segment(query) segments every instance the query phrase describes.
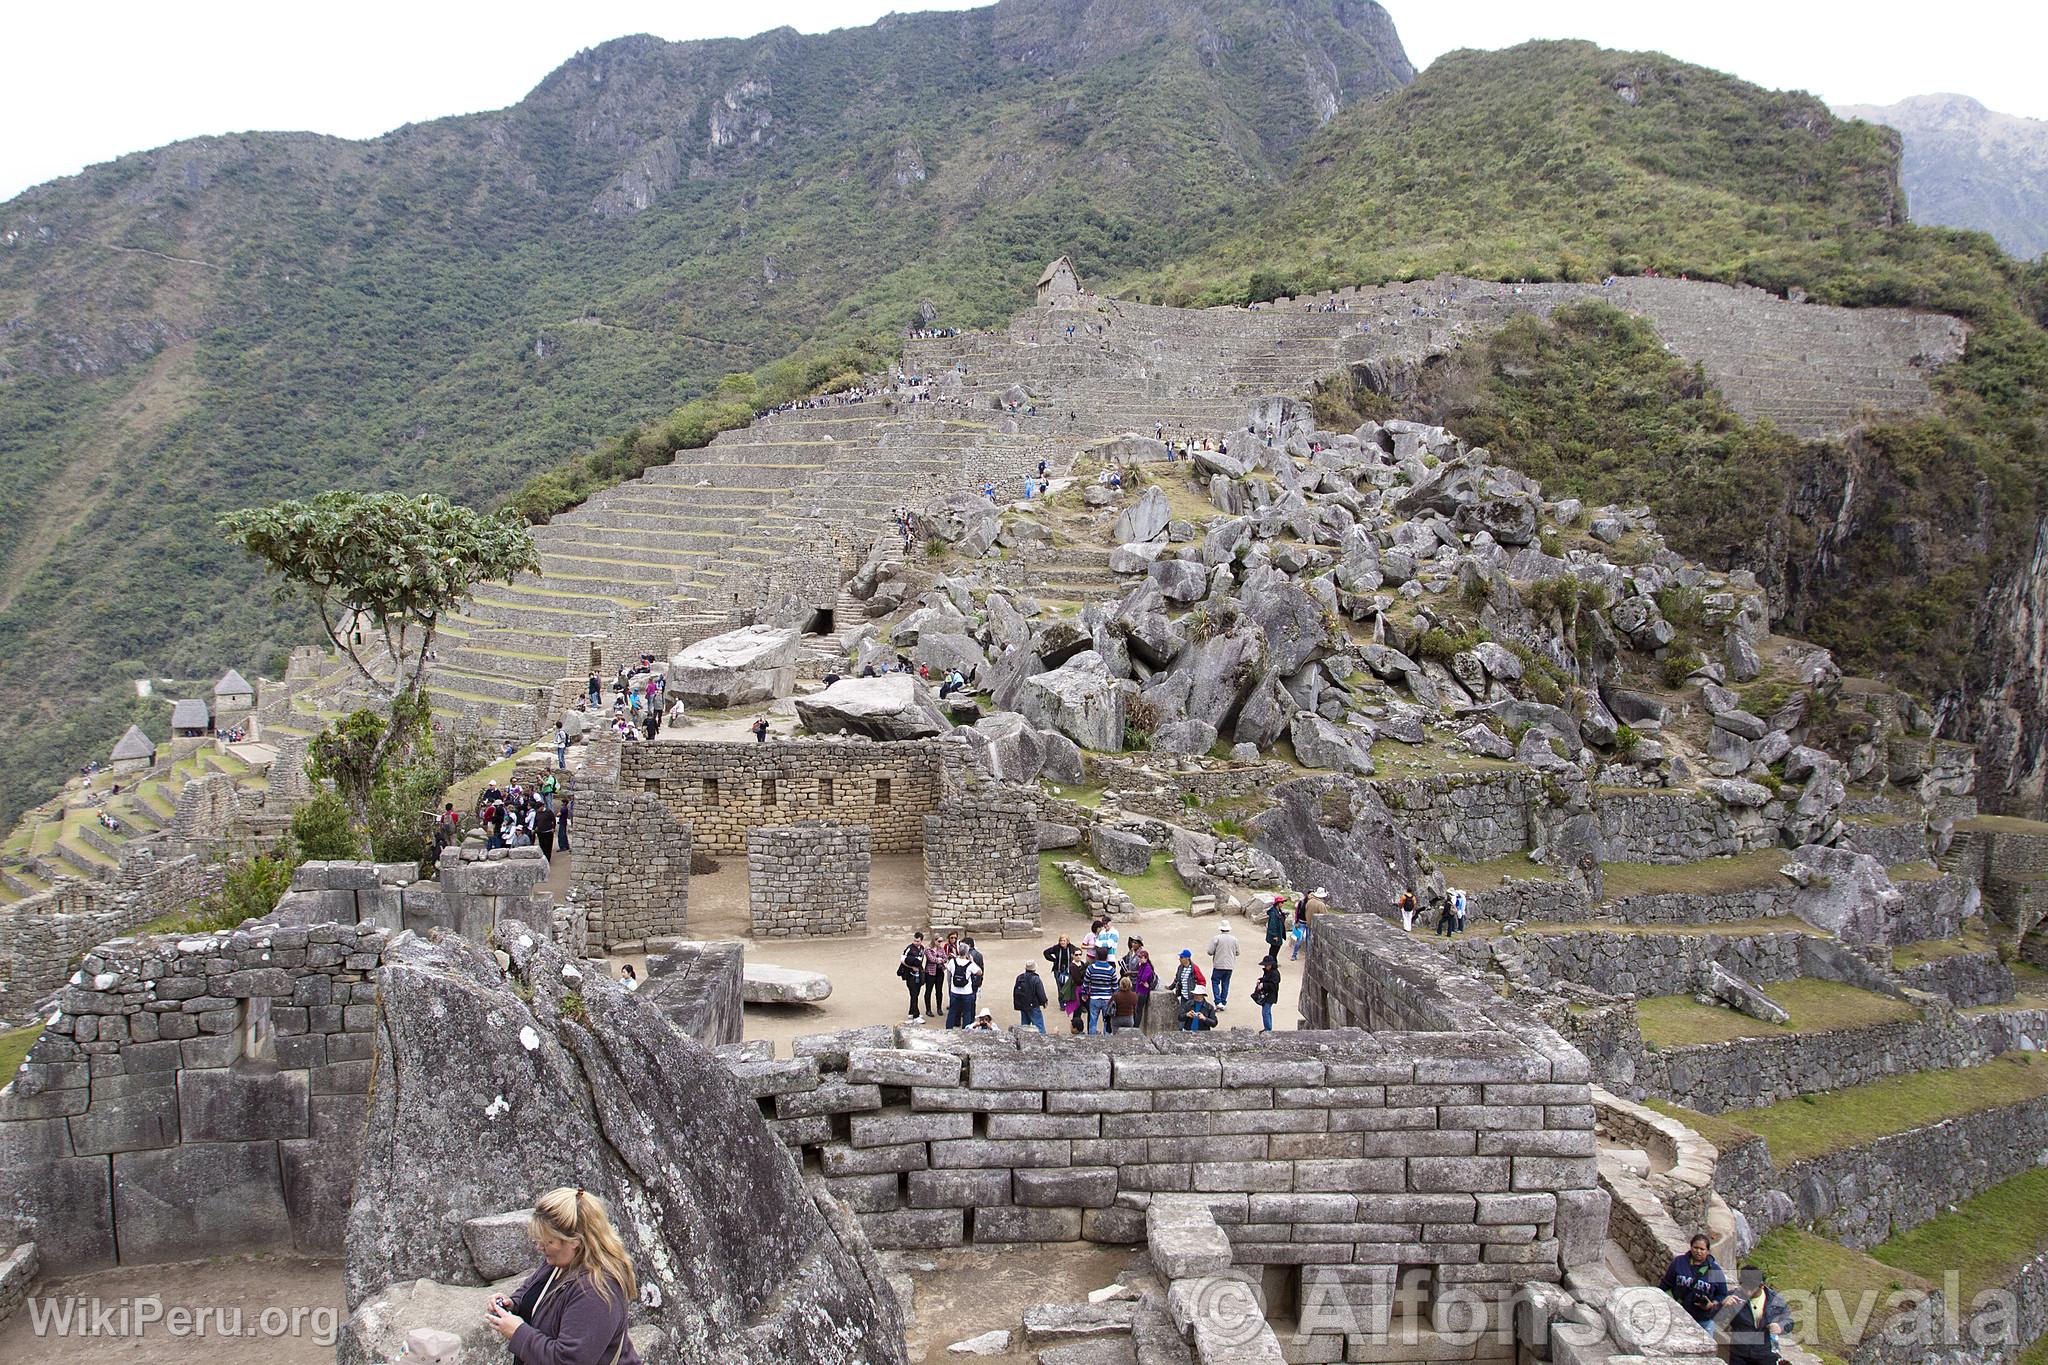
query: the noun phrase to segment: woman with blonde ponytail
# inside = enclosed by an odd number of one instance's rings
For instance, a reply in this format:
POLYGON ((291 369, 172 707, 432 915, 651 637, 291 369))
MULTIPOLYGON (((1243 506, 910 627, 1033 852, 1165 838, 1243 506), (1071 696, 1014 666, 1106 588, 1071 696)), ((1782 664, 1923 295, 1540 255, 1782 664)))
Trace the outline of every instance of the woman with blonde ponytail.
POLYGON ((635 1273, 602 1199, 581 1189, 562 1187, 548 1191, 537 1200, 527 1229, 544 1261, 510 1298, 497 1296, 486 1316, 488 1324, 509 1342, 514 1358, 523 1365, 640 1365, 640 1359, 627 1336, 628 1312, 637 1291, 635 1273))

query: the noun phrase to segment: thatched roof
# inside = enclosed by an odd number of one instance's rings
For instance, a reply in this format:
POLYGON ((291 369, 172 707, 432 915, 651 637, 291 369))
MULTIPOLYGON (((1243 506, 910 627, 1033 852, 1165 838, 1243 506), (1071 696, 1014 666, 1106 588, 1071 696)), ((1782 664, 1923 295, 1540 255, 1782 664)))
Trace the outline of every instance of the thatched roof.
POLYGON ((111 756, 112 761, 123 761, 137 759, 148 759, 155 753, 156 745, 139 726, 132 724, 112 749, 111 756))

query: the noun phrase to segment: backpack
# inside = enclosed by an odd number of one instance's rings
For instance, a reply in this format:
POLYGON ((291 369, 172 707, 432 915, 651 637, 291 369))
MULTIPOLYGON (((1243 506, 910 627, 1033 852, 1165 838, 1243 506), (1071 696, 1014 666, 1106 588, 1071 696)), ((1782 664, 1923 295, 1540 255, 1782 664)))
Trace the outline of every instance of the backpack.
POLYGON ((972 993, 974 987, 972 959, 964 960, 954 958, 950 975, 950 987, 952 991, 963 994, 972 993))
POLYGON ((915 943, 907 946, 900 958, 896 974, 898 978, 906 981, 918 979, 922 973, 923 945, 915 943), (912 963, 914 954, 916 961, 912 963))

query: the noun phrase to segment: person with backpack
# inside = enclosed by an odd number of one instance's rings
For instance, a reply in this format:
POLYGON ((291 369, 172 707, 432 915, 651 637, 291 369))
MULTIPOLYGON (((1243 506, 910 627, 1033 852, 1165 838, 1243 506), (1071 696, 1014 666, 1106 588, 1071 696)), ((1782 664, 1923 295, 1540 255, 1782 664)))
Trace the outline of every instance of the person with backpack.
POLYGON ((1419 907, 1413 889, 1404 889, 1396 903, 1397 912, 1401 915, 1404 932, 1412 933, 1419 907))
POLYGON ((757 744, 763 744, 769 732, 770 724, 768 717, 764 715, 757 719, 750 728, 755 738, 757 744))
POLYGON ((1151 998, 1158 984, 1158 975, 1152 964, 1142 938, 1132 937, 1125 967, 1130 976, 1138 998, 1135 1016, 1137 1028, 1141 1031, 1146 1029, 1151 998))
POLYGON ((1042 1035, 1046 1032, 1043 1010, 1049 999, 1035 963, 1028 962, 1013 984, 1013 1006, 1018 1012, 1021 1025, 1036 1028, 1042 1035))
POLYGON ((555 813, 544 804, 536 809, 533 814, 533 831, 535 840, 545 858, 551 860, 554 852, 554 842, 557 820, 555 813))
POLYGON ((976 1000, 984 969, 974 959, 964 941, 956 947, 955 954, 945 968, 948 993, 946 1024, 947 1029, 964 1028, 973 1022, 976 1009, 976 1000))
POLYGON ((1272 1010, 1278 999, 1281 980, 1281 975, 1276 958, 1269 953, 1261 962, 1261 977, 1252 994, 1253 1002, 1261 1007, 1262 1032, 1273 1031, 1272 1010))
POLYGON ((1178 1021, 1194 990, 1206 984, 1193 961, 1191 951, 1183 948, 1180 952, 1174 976, 1170 984, 1170 989, 1175 998, 1175 1016, 1178 1021))
POLYGON ((926 950, 923 931, 916 931, 911 942, 907 944, 900 955, 896 976, 906 984, 908 992, 908 1014, 904 1023, 912 1025, 923 1024, 924 1017, 919 1008, 920 992, 923 986, 926 950))
POLYGON ((1137 1017, 1138 996, 1131 977, 1127 971, 1119 977, 1118 987, 1112 996, 1112 1032, 1138 1028, 1137 1017))
POLYGON ((1075 956, 1075 949, 1067 935, 1061 933, 1055 944, 1043 950, 1042 957, 1049 963, 1059 997, 1063 1004, 1069 996, 1070 982, 1075 956))

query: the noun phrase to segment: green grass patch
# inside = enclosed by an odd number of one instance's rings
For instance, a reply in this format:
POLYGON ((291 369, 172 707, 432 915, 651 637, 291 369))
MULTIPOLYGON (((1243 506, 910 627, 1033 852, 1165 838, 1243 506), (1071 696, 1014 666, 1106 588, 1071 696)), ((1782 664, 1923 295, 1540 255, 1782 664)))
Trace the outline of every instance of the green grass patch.
POLYGON ((0 1033, 0 1087, 14 1079, 15 1074, 26 1058, 31 1048, 42 1032, 43 1023, 37 1022, 0 1033))
MULTIPOLYGON (((1850 1314, 1865 1293, 1875 1293, 1880 1303, 1865 1331, 1882 1321, 1893 1306, 1892 1296, 1907 1296, 1915 1303, 1935 1286, 1922 1277, 1795 1228, 1782 1227, 1765 1236, 1747 1260, 1763 1268, 1771 1284, 1784 1294, 1797 1293, 1813 1296, 1808 1301, 1818 1305, 1812 1320, 1795 1323, 1795 1339, 1807 1343, 1832 1365, 1842 1365, 1853 1348, 1850 1324, 1843 1322, 1840 1314, 1829 1311, 1831 1291, 1850 1314)), ((1908 1300, 1901 1297, 1893 1302, 1902 1308, 1908 1300)))
POLYGON ((2048 1062, 2036 1061, 2026 1053, 2009 1053, 1981 1066, 1913 1073, 1828 1092, 1798 1096, 1760 1109, 1732 1111, 1722 1118, 1761 1135, 1768 1141, 1774 1161, 1780 1165, 1839 1151, 1946 1119, 2048 1095, 2048 1062))
POLYGON ((2048 822, 2008 816, 1981 815, 1970 820, 1958 822, 1955 828, 1963 830, 2048 836, 2048 822))
POLYGON ((1932 882, 1938 880, 1943 875, 1940 869, 1931 862, 1921 860, 1888 866, 1887 871, 1890 880, 1894 882, 1932 882))
POLYGON ((1902 1272, 1937 1282, 1950 1270, 1959 1271, 1964 1304, 1978 1292, 2000 1286, 2021 1264, 2048 1248, 2048 1169, 2036 1168, 1996 1185, 1924 1225, 1893 1237, 1872 1250, 1873 1258, 1902 1272))
POLYGON ((1754 1139, 1758 1135, 1726 1115, 1706 1115, 1659 1098, 1646 1098, 1643 1102, 1647 1107, 1687 1125, 1722 1152, 1727 1152, 1754 1139))
POLYGON ((1171 854, 1162 850, 1154 853, 1146 872, 1132 876, 1110 875, 1140 909, 1168 908, 1183 911, 1190 909, 1192 896, 1172 866, 1171 854))
POLYGON ((1892 952, 1892 966, 1898 971, 1956 955, 1994 951, 1996 946, 1979 919, 1967 925, 1957 937, 1950 939, 1916 941, 1895 946, 1892 952))
POLYGON ((1059 872, 1053 864, 1082 856, 1078 850, 1047 850, 1039 853, 1041 903, 1045 908, 1086 917, 1089 913, 1088 908, 1074 889, 1059 872))
POLYGON ((1767 849, 1734 856, 1720 857, 1682 864, 1657 864, 1616 862, 1603 864, 1604 903, 1631 896, 1684 892, 1710 894, 1759 889, 1777 885, 1781 879, 1778 869, 1786 863, 1786 853, 1777 849, 1767 849))
POLYGON ((1531 861, 1526 854, 1518 852, 1482 862, 1460 863, 1440 860, 1439 864, 1448 885, 1462 886, 1470 890, 1498 886, 1504 878, 1556 880, 1556 871, 1547 864, 1531 861))
POLYGON ((1645 1041, 1662 1048, 1733 1040, 1866 1027, 1913 1018, 1918 1012, 1910 1003, 1840 983, 1806 978, 1765 984, 1766 994, 1788 1011, 1790 1022, 1782 1025, 1750 1018, 1723 1006, 1698 1004, 1691 996, 1646 997, 1637 1001, 1639 1025, 1645 1041))

